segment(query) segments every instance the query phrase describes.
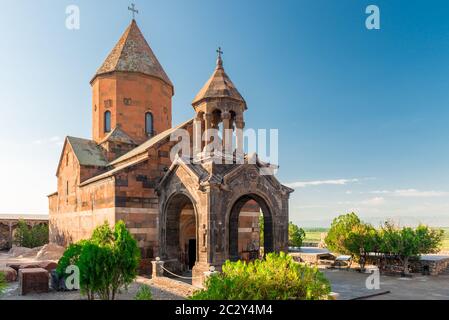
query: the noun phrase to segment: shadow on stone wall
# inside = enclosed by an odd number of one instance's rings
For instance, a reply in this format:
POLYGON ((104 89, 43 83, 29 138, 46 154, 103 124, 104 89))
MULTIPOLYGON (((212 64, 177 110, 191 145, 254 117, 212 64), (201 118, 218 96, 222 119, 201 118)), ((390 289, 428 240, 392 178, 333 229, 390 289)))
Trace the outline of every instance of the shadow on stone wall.
POLYGON ((65 232, 52 224, 50 224, 50 228, 49 239, 50 243, 65 247, 73 243, 73 239, 71 235, 66 232, 65 232))

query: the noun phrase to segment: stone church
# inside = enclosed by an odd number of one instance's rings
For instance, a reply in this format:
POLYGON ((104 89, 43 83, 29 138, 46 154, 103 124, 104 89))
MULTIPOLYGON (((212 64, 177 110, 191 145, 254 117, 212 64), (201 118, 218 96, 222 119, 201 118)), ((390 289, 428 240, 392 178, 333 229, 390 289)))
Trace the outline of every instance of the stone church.
POLYGON ((179 128, 192 133, 195 122, 205 131, 211 128, 244 129, 244 114, 247 109, 246 102, 225 72, 220 52, 213 74, 196 96, 192 104, 196 117, 177 126, 172 127, 172 98, 176 90, 133 19, 131 23, 90 82, 92 89, 92 139, 66 137, 57 169, 57 192, 49 196, 50 242, 65 245, 90 237, 94 228, 106 221, 112 225, 123 219, 138 242, 144 262, 160 256, 173 271, 192 270, 193 276, 201 274, 212 266, 219 268, 225 260, 248 259, 263 246, 265 252, 288 250, 288 200, 292 190, 284 186, 272 175, 261 175, 260 170, 268 165, 258 160, 250 163, 245 155, 243 164, 236 161, 236 152, 230 153, 231 163, 219 164, 205 156, 198 161, 171 161, 170 152, 176 143, 169 138, 179 128), (264 238, 259 240, 259 220, 262 216, 264 224, 264 238))

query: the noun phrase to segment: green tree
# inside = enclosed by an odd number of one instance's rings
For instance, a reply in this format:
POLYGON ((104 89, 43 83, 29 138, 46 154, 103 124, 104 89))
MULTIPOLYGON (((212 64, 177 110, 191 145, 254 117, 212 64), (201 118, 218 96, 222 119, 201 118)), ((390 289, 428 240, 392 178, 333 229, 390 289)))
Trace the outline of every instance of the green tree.
POLYGON ((114 244, 114 233, 109 224, 106 220, 104 223, 96 228, 95 229, 91 237, 91 241, 92 241, 97 244, 102 245, 114 244))
POLYGON ((65 275, 65 271, 69 266, 73 265, 77 265, 80 255, 85 243, 88 241, 84 240, 83 240, 79 242, 74 244, 70 244, 63 254, 58 263, 58 265, 56 271, 60 277, 64 277, 65 275))
POLYGON ((291 299, 300 300, 312 300, 327 299, 330 292, 330 285, 328 281, 324 276, 317 268, 311 267, 294 262, 292 257, 284 253, 277 254, 271 253, 266 256, 264 260, 258 260, 248 263, 240 261, 236 262, 227 261, 222 268, 222 273, 214 275, 207 279, 205 285, 205 289, 195 292, 191 298, 194 300, 287 300, 291 299))
POLYGON ((288 232, 289 242, 289 246, 294 247, 301 247, 304 239, 305 239, 306 234, 304 230, 291 222, 289 224, 288 232))
POLYGON ((262 213, 260 216, 259 214, 259 231, 260 247, 263 247, 264 245, 264 217, 262 213))
POLYGON ((434 230, 426 226, 420 225, 415 229, 408 227, 400 228, 392 223, 387 222, 382 226, 381 233, 381 244, 380 248, 381 252, 396 256, 401 261, 405 275, 409 273, 409 260, 412 258, 418 257, 423 254, 437 252, 441 244, 443 236, 443 230, 434 230))
POLYGON ((38 224, 31 229, 32 247, 39 247, 49 243, 49 228, 47 224, 38 224))
POLYGON ((33 248, 42 246, 48 243, 49 236, 49 232, 48 225, 40 224, 30 228, 24 220, 20 220, 17 226, 14 237, 14 244, 22 247, 33 248))
POLYGON ((419 242, 418 248, 419 254, 425 254, 438 253, 440 250, 442 245, 442 241, 444 237, 444 230, 438 229, 432 229, 427 226, 423 225, 419 225, 415 230, 416 237, 418 238, 418 244, 419 242))
POLYGON ((350 213, 345 215, 341 215, 333 220, 331 227, 325 239, 325 242, 328 248, 332 251, 343 254, 351 254, 351 252, 346 246, 345 242, 353 228, 362 224, 362 223, 358 216, 354 213, 350 213))
POLYGON ((348 233, 343 245, 346 249, 346 251, 350 253, 352 257, 356 259, 359 264, 362 271, 366 268, 365 267, 367 256, 370 252, 377 252, 379 245, 379 238, 377 230, 372 226, 368 224, 363 223, 354 225, 348 233))
POLYGON ((119 288, 123 287, 127 288, 129 284, 133 282, 137 276, 140 260, 140 251, 136 241, 128 231, 124 222, 120 221, 115 225, 114 234, 114 247, 115 266, 113 274, 112 289, 112 299, 114 299, 115 295, 119 288))
POLYGON ((26 247, 31 248, 32 239, 31 232, 30 228, 24 220, 19 220, 15 231, 14 238, 14 244, 21 247, 26 247))
POLYGON ((67 266, 74 264, 79 267, 80 273, 80 282, 81 292, 87 296, 89 300, 93 300, 97 294, 103 300, 114 300, 117 294, 121 288, 126 288, 136 278, 140 260, 140 251, 135 240, 126 228, 124 221, 119 221, 112 231, 107 223, 100 226, 95 229, 90 240, 85 240, 73 245, 69 246, 60 260, 57 272, 62 276, 67 266))

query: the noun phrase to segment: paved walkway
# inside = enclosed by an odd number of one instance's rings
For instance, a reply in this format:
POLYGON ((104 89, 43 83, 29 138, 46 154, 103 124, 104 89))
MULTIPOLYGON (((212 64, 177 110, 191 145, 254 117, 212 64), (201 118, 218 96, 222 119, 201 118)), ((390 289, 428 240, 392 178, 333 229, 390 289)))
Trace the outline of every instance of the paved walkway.
MULTIPOLYGON (((141 285, 145 284, 151 286, 153 296, 153 300, 182 300, 186 299, 186 291, 172 286, 170 287, 164 286, 155 283, 150 279, 138 277, 135 282, 130 285, 127 291, 123 291, 117 296, 117 300, 133 300, 141 285)), ((31 294, 24 296, 20 296, 18 290, 18 282, 9 284, 5 294, 0 296, 0 300, 85 300, 86 297, 81 296, 79 292, 59 292, 53 291, 43 294, 31 294)))
POLYGON ((424 276, 416 274, 411 278, 406 278, 387 276, 381 275, 380 282, 380 290, 368 290, 365 283, 370 274, 362 274, 355 271, 337 270, 322 270, 331 283, 332 291, 340 294, 340 300, 346 300, 353 299, 386 291, 390 291, 390 293, 369 298, 369 300, 449 300, 449 275, 431 276, 424 276))

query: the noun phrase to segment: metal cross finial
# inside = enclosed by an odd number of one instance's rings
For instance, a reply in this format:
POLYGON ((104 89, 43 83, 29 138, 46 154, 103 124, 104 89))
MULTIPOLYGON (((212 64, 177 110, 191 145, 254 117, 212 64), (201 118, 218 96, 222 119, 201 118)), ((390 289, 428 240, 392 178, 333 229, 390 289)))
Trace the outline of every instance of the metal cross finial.
POLYGON ((223 54, 222 48, 220 46, 216 51, 218 54, 218 58, 221 59, 221 55, 223 54))
POLYGON ((131 7, 128 7, 128 10, 131 11, 132 11, 133 17, 133 21, 135 18, 135 14, 137 13, 138 15, 139 11, 135 8, 135 4, 133 3, 131 3, 131 7))

